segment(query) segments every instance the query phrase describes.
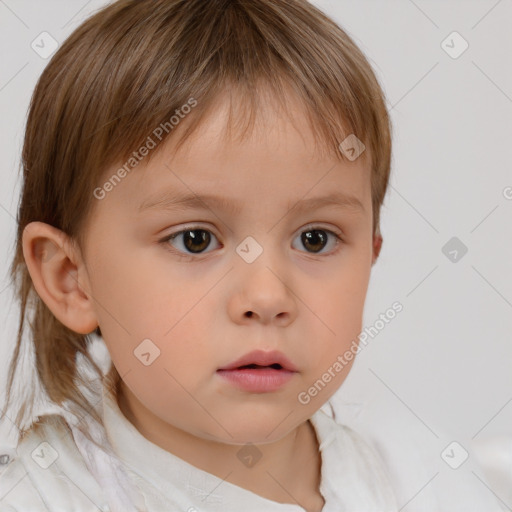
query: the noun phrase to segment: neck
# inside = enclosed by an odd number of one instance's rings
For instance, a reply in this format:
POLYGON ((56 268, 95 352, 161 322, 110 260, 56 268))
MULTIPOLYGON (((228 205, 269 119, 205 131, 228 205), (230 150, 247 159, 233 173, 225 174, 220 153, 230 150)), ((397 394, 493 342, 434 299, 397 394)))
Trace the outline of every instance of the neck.
POLYGON ((120 385, 117 404, 124 415, 146 439, 194 466, 233 484, 251 491, 265 498, 281 503, 297 504, 309 511, 319 511, 323 505, 323 499, 319 491, 321 462, 318 443, 313 426, 309 420, 304 422, 281 439, 271 443, 256 445, 255 453, 261 458, 252 466, 251 451, 247 452, 247 464, 233 464, 242 446, 223 443, 198 437, 167 423, 154 415, 141 404, 124 385, 120 385))

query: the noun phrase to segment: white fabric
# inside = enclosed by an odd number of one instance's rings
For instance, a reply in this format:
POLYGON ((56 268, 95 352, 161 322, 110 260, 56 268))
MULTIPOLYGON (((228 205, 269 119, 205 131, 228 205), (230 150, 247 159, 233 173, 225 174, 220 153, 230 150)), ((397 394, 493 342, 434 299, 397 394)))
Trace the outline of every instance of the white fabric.
MULTIPOLYGON (((140 487, 144 489, 150 510, 165 510, 164 506, 174 505, 177 510, 187 510, 192 507, 202 511, 238 512, 242 509, 247 512, 267 511, 272 512, 303 512, 303 508, 297 505, 276 503, 230 483, 193 466, 145 439, 120 412, 116 403, 106 399, 105 420, 108 435, 116 452, 130 467, 140 487)), ((378 457, 353 431, 336 423, 328 413, 329 409, 324 407, 311 418, 319 441, 322 458, 322 474, 320 490, 326 501, 323 512, 337 512, 345 510, 378 511, 397 511, 391 486, 387 478, 385 470, 378 457)))
MULTIPOLYGON (((299 505, 274 502, 203 471, 155 445, 142 436, 121 412, 115 400, 110 400, 104 392, 101 406, 106 427, 106 434, 116 453, 126 464, 126 473, 130 479, 130 485, 123 487, 116 475, 106 476, 111 468, 116 468, 115 462, 106 460, 104 453, 92 446, 85 446, 83 455, 74 443, 77 432, 72 433, 53 416, 43 423, 43 432, 32 432, 23 438, 17 450, 18 457, 8 465, 1 476, 0 496, 7 495, 0 503, 3 511, 56 511, 122 510, 123 492, 130 492, 133 499, 139 489, 143 504, 139 510, 150 512, 176 510, 204 512, 211 511, 238 512, 242 509, 248 512, 264 511, 273 512, 304 512, 299 505), (48 443, 59 456, 53 464, 44 469, 34 462, 32 454, 40 450, 43 442, 48 443), (28 475, 18 480, 25 470, 28 475)), ((329 414, 329 407, 325 407, 315 413, 311 420, 318 438, 322 457, 321 492, 326 502, 322 512, 356 511, 379 512, 397 511, 392 489, 380 459, 354 431, 336 423, 329 414)))
MULTIPOLYGON (((440 429, 426 418, 420 418, 415 411, 409 408, 384 386, 370 390, 352 389, 348 387, 331 400, 339 422, 350 427, 365 437, 386 463, 401 512, 483 512, 512 510, 512 503, 496 484, 496 477, 489 482, 490 473, 484 471, 475 453, 475 447, 471 441, 440 429), (467 452, 469 457, 459 466, 450 467, 446 460, 453 463, 455 459, 443 459, 442 454, 455 441, 467 452)), ((512 476, 504 474, 503 464, 500 469, 504 481, 512 482, 512 476)), ((452 455, 456 454, 451 450, 447 450, 452 455)))
MULTIPOLYGON (((304 512, 303 508, 294 504, 284 504, 271 501, 201 470, 152 443, 142 436, 121 412, 115 399, 111 399, 105 389, 98 385, 94 395, 89 397, 105 421, 106 432, 90 424, 86 427, 99 440, 108 440, 111 451, 104 452, 87 442, 79 430, 81 424, 70 411, 52 407, 50 416, 45 416, 40 430, 31 430, 20 442, 16 449, 4 449, 4 442, 0 443, 0 512, 99 512, 153 512, 178 510, 185 512, 304 512), (52 463, 46 468, 38 464, 41 460, 52 463), (10 457, 10 464, 1 464, 10 457)), ((451 438, 433 435, 413 417, 404 416, 402 404, 393 406, 383 395, 374 395, 349 403, 341 401, 326 404, 311 418, 320 446, 322 463, 320 491, 326 502, 322 512, 496 512, 509 509, 493 495, 472 455, 461 467, 455 470, 447 466, 439 455, 451 438)))
POLYGON ((490 486, 508 510, 512 509, 512 434, 507 435, 504 434, 500 435, 486 436, 482 435, 473 442, 476 456, 481 466, 484 471, 490 486))

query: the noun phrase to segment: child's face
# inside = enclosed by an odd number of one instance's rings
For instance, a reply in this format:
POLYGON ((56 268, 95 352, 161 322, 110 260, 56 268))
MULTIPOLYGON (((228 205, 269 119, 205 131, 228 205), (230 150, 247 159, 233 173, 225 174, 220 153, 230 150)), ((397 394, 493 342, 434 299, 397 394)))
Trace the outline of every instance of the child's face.
MULTIPOLYGON (((342 356, 361 332, 363 308, 373 259, 370 171, 360 158, 348 164, 314 153, 313 136, 298 109, 295 113, 300 134, 287 118, 268 111, 265 126, 257 125, 251 136, 240 145, 218 137, 225 121, 220 110, 186 144, 185 151, 173 154, 172 141, 146 165, 144 160, 96 205, 86 232, 84 255, 87 271, 86 288, 111 357, 124 382, 123 392, 146 426, 168 424, 199 437, 230 443, 266 443, 280 438, 307 419, 335 393, 347 375, 349 366, 334 371, 338 356, 342 356), (281 351, 299 369, 279 390, 260 392, 242 390, 217 371, 255 349, 281 351), (164 194, 222 198, 223 204, 204 198, 205 207, 193 206, 139 208, 164 194), (300 209, 301 202, 337 194, 355 198, 362 206, 343 206, 321 201, 311 207, 300 209), (191 228, 195 230, 165 242, 167 236, 191 228), (307 393, 320 378, 322 391, 307 393), (344 241, 337 244, 334 233, 339 233, 344 241)), ((110 177, 120 166, 114 166, 106 175, 110 177)))

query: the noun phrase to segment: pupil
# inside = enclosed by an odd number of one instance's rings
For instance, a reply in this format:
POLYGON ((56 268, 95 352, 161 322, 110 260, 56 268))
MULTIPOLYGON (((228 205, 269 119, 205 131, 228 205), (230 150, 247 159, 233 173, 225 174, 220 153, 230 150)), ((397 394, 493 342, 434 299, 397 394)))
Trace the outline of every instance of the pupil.
MULTIPOLYGON (((191 230, 184 232, 184 243, 188 250, 192 252, 200 252, 208 247, 211 238, 209 232, 200 229, 196 230, 191 230)), ((310 248, 315 253, 322 250, 326 243, 326 236, 324 231, 320 230, 312 230, 302 234, 301 238, 303 243, 306 248, 310 248)))
POLYGON ((207 231, 201 230, 191 230, 184 232, 184 243, 188 250, 192 252, 200 252, 205 249, 209 245, 210 239, 210 235, 207 231))
POLYGON ((312 252, 319 252, 325 245, 326 239, 325 232, 320 230, 314 230, 303 233, 301 238, 304 245, 307 249, 307 245, 314 246, 312 252), (320 244, 320 247, 317 246, 320 244))

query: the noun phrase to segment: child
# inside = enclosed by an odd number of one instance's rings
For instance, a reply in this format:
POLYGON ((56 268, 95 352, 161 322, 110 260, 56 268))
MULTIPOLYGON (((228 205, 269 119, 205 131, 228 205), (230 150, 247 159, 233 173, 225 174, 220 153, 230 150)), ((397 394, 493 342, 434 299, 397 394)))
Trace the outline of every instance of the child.
MULTIPOLYGON (((40 77, 30 107, 23 150, 24 177, 12 274, 21 304, 20 330, 9 375, 8 398, 21 361, 23 319, 28 312, 38 380, 52 407, 35 417, 35 390, 13 414, 6 404, 4 416, 21 430, 16 452, 2 454, 0 501, 2 511, 263 511, 270 512, 399 511, 406 505, 398 490, 400 477, 362 436, 341 423, 328 402, 347 376, 354 359, 350 354, 362 325, 362 315, 371 268, 380 252, 379 214, 389 179, 391 147, 390 126, 383 93, 365 57, 343 30, 305 0, 121 0, 108 5, 82 24, 63 44, 40 77), (103 361, 92 352, 99 335, 109 353, 103 361)), ((476 493, 469 485, 460 498, 461 510, 500 510, 490 493, 476 493)), ((441 497, 430 510, 444 510, 441 497)))

